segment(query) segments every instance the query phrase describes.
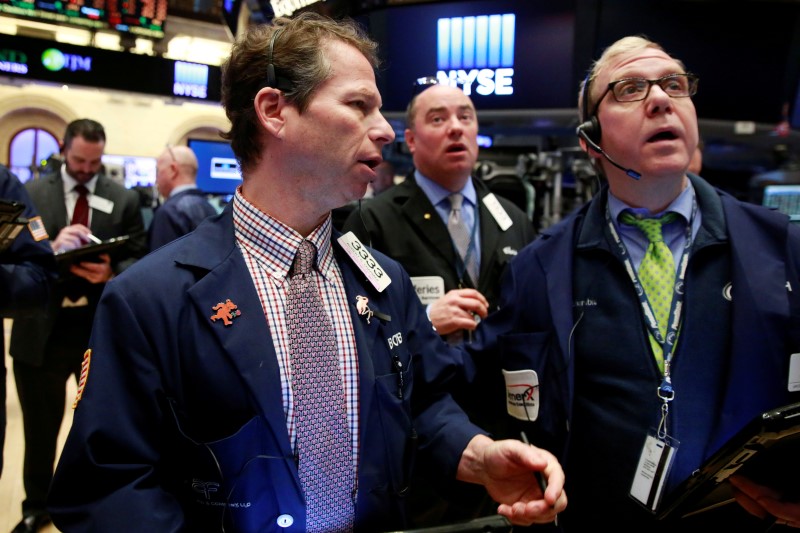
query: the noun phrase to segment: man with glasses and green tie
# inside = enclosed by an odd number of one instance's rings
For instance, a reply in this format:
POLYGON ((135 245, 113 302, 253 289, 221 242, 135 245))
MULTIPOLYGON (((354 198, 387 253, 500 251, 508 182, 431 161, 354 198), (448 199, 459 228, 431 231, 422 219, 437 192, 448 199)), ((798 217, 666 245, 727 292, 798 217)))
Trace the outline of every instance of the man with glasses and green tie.
MULTIPOLYGON (((764 411, 798 401, 800 362, 800 279, 800 230, 789 226, 787 217, 737 200, 687 171, 700 135, 693 99, 699 79, 656 43, 638 36, 623 38, 608 47, 592 67, 579 92, 580 142, 606 183, 592 200, 559 224, 549 228, 513 260, 501 288, 500 309, 482 322, 469 349, 477 359, 499 358, 507 390, 505 411, 531 441, 554 452, 564 465, 570 504, 558 521, 565 532, 584 531, 601 522, 617 531, 675 531, 676 524, 657 520, 659 506, 675 488, 750 420, 764 411)), ((699 527, 711 524, 722 530, 763 531, 762 518, 800 527, 800 503, 779 503, 783 494, 739 476, 731 479, 737 502, 684 520, 699 527)))

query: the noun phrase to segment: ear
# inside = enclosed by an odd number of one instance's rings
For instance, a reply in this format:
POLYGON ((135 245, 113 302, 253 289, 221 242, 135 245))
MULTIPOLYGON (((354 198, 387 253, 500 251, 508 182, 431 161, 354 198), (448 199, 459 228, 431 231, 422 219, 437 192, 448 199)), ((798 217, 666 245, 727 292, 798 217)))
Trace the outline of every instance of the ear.
POLYGON ((411 129, 405 128, 404 134, 405 142, 411 154, 414 154, 415 150, 415 139, 413 131, 411 129))
POLYGON ((273 88, 265 87, 258 91, 254 99, 254 104, 255 112, 259 122, 268 134, 280 138, 285 121, 282 115, 282 111, 286 104, 281 91, 273 88))

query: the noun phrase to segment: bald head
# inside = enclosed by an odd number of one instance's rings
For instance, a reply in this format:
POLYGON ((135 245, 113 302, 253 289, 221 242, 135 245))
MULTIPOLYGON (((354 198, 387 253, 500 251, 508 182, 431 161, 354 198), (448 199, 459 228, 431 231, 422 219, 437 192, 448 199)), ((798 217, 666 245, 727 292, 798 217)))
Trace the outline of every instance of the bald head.
POLYGON ((196 178, 198 167, 198 161, 193 151, 187 146, 166 147, 159 156, 157 160, 157 175, 156 184, 160 195, 167 198, 175 187, 191 184, 192 185, 196 184, 196 178))

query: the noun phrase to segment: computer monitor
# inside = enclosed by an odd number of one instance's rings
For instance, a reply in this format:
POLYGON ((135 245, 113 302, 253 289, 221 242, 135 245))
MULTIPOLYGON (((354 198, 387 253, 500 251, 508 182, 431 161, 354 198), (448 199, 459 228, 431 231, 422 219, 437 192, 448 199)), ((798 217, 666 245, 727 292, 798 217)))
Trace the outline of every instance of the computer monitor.
POLYGON ((139 187, 151 187, 155 185, 157 171, 156 158, 154 157, 108 154, 103 154, 101 159, 106 171, 106 175, 128 188, 139 187))
POLYGON ((229 142, 225 141, 194 139, 188 139, 187 146, 192 149, 198 160, 197 187, 206 193, 220 195, 232 195, 241 182, 241 174, 238 163, 229 142))

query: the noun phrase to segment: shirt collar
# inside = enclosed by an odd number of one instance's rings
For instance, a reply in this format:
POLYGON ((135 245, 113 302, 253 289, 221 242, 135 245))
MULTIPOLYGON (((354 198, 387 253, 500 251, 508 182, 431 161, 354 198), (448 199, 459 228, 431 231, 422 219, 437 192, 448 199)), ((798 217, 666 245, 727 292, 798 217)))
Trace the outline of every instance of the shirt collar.
MULTIPOLYGON (((65 193, 71 193, 78 183, 73 177, 69 175, 66 169, 66 164, 63 164, 60 170, 65 193)), ((90 194, 94 194, 98 178, 98 174, 95 174, 88 182, 84 183, 90 194)))
MULTIPOLYGON (((271 275, 279 279, 285 279, 289 273, 298 249, 304 237, 293 229, 259 209, 245 199, 237 188, 233 202, 233 213, 235 236, 240 245, 244 246, 271 275)), ((331 242, 332 234, 332 219, 330 215, 305 238, 317 247, 316 268, 327 279, 330 275, 334 260, 331 242)))
MULTIPOLYGON (((420 173, 420 170, 415 170, 415 180, 434 206, 437 205, 449 196, 453 192, 446 189, 434 181, 420 173)), ((472 179, 468 179, 463 188, 459 191, 464 197, 464 199, 469 201, 473 206, 477 205, 477 194, 472 179)))
POLYGON ((182 185, 179 185, 173 188, 173 189, 170 193, 169 197, 176 195, 181 192, 192 189, 197 189, 197 186, 194 184, 186 184, 182 185))
POLYGON ((658 213, 651 213, 645 208, 635 208, 628 205, 608 191, 608 200, 609 212, 613 221, 617 222, 620 214, 624 211, 629 210, 635 214, 645 215, 643 216, 657 218, 669 212, 674 212, 682 216, 686 223, 691 220, 695 191, 691 183, 687 180, 687 185, 675 199, 662 211, 658 213))

